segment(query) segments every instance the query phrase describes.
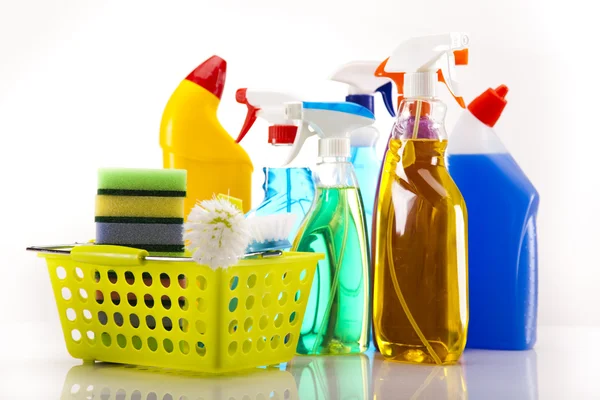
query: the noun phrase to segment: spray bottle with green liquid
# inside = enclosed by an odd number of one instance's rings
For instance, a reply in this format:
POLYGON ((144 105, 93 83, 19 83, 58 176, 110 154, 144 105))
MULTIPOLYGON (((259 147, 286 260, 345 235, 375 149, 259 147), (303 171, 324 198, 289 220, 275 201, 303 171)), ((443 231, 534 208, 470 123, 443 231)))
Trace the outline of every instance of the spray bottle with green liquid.
POLYGON ((351 154, 350 135, 354 130, 371 125, 374 121, 374 115, 365 107, 349 102, 314 103, 308 102, 286 103, 285 110, 287 119, 302 122, 288 160, 293 160, 308 137, 315 134, 319 136, 318 162, 314 172, 314 179, 317 189, 314 202, 294 242, 293 251, 325 253, 325 259, 319 262, 311 290, 297 348, 298 354, 343 354, 364 352, 369 347, 371 314, 370 299, 370 262, 365 213, 357 180, 350 158, 351 154))

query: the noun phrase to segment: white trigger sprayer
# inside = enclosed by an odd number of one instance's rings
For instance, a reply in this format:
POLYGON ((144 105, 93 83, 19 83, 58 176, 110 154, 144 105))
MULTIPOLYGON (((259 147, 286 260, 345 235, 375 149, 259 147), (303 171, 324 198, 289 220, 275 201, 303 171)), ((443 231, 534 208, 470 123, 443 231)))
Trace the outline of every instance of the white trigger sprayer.
POLYGON ((459 86, 455 70, 456 66, 468 65, 468 49, 469 39, 466 33, 454 33, 417 37, 406 40, 397 47, 389 58, 379 65, 375 73, 376 76, 387 77, 393 80, 396 84, 398 92, 398 105, 404 97, 435 97, 437 82, 443 82, 460 106, 465 109, 465 102, 460 95, 459 86))
POLYGON ((345 102, 326 102, 322 103, 306 102, 291 102, 285 104, 285 114, 287 119, 298 121, 300 126, 291 150, 288 163, 292 161, 299 152, 306 139, 313 135, 319 135, 319 157, 350 157, 350 137, 353 130, 372 125, 375 116, 367 109, 357 104, 345 102))
POLYGON ((293 122, 285 118, 281 111, 281 109, 286 102, 298 101, 297 97, 293 95, 285 93, 265 90, 258 90, 243 88, 237 90, 236 95, 236 101, 247 106, 248 112, 244 123, 236 141, 240 143, 259 116, 269 123, 269 142, 275 144, 284 144, 276 139, 291 139, 287 145, 293 142, 297 128, 293 122), (277 136, 285 135, 285 138, 277 136))

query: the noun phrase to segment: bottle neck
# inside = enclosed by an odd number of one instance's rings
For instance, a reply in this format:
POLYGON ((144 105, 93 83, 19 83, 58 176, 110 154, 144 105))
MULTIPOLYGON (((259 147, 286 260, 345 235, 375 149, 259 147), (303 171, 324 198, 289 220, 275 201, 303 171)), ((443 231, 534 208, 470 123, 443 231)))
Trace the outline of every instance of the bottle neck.
POLYGON ((436 72, 426 71, 428 72, 423 72, 405 73, 404 78, 404 96, 407 98, 436 98, 436 89, 438 81, 436 72))
POLYGON ((337 160, 344 161, 350 157, 351 151, 351 142, 349 138, 345 137, 319 138, 318 155, 319 160, 318 162, 330 160, 334 162, 339 161, 337 160))
POLYGON ((315 174, 315 185, 319 188, 331 188, 354 187, 358 187, 357 180, 353 166, 349 159, 344 157, 326 157, 320 159, 316 167, 315 174))
POLYGON ((446 111, 446 107, 444 103, 434 98, 406 98, 401 103, 399 107, 398 116, 392 131, 392 136, 394 139, 411 140, 447 140, 447 135, 445 129, 444 123, 446 111))

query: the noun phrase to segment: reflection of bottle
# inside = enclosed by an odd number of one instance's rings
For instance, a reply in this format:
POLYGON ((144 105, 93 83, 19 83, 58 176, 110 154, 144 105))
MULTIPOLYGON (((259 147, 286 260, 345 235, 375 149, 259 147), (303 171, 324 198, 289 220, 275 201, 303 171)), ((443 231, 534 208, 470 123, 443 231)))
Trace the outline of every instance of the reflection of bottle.
POLYGON ((373 372, 374 400, 411 399, 454 400, 461 400, 470 398, 467 388, 463 366, 459 365, 439 366, 422 365, 417 367, 402 363, 394 363, 386 362, 382 356, 375 354, 373 372))
MULTIPOLYGON (((374 116, 369 110, 357 104, 344 102, 336 103, 305 103, 287 104, 286 111, 289 119, 301 121, 303 126, 310 125, 319 136, 319 161, 315 170, 315 182, 317 190, 313 204, 295 241, 293 249, 297 251, 325 253, 325 259, 319 262, 306 309, 297 350, 301 354, 326 354, 359 353, 365 351, 369 345, 370 335, 370 267, 369 246, 367 242, 364 210, 353 166, 349 161, 350 153, 350 133, 358 128, 371 125, 374 121, 374 116)), ((292 160, 310 133, 307 129, 300 129, 293 147, 291 156, 292 160)))
POLYGON ((370 385, 371 376, 368 357, 362 353, 340 357, 298 356, 288 363, 286 370, 294 376, 297 384, 300 399, 321 400, 335 399, 340 400, 367 400, 372 399, 370 385))
POLYGON ((259 370, 246 375, 230 376, 212 376, 169 370, 109 364, 85 364, 70 368, 64 382, 61 400, 116 399, 142 400, 147 399, 163 400, 168 399, 178 400, 183 399, 227 400, 266 399, 298 399, 297 387, 292 375, 288 371, 274 370, 259 370))
POLYGON ((452 70, 455 64, 454 50, 466 47, 469 38, 461 33, 414 38, 402 43, 381 67, 386 74, 397 81, 399 93, 405 96, 399 108, 382 171, 373 235, 374 283, 374 333, 381 353, 389 359, 418 363, 449 364, 459 360, 466 343, 468 318, 467 258, 467 211, 462 195, 452 180, 445 166, 444 155, 447 144, 444 122, 446 107, 436 96, 439 69, 445 74, 448 87, 452 88, 452 70))
POLYGON ((538 400, 537 356, 534 350, 524 351, 487 351, 469 350, 464 353, 462 361, 465 367, 470 400, 502 400, 507 399, 538 400))
POLYGON ((260 216, 284 213, 294 213, 297 218, 294 226, 290 232, 289 241, 293 241, 314 199, 315 189, 311 171, 307 166, 296 163, 282 167, 290 152, 296 136, 297 126, 282 115, 282 108, 285 102, 295 101, 297 97, 284 93, 241 88, 236 93, 236 100, 240 103, 247 105, 248 111, 245 121, 237 140, 238 144, 244 138, 258 116, 270 124, 268 131, 268 147, 258 155, 263 162, 265 178, 263 186, 265 197, 259 206, 249 211, 246 216, 260 216))

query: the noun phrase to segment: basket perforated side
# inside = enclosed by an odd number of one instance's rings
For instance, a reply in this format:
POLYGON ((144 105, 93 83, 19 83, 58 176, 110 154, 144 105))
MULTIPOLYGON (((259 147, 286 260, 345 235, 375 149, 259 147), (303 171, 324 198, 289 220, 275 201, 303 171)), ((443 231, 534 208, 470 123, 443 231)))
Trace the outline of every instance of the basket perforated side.
POLYGON ((279 259, 245 260, 226 270, 215 270, 192 263, 181 263, 152 261, 140 266, 107 266, 82 262, 75 263, 70 256, 45 255, 68 351, 74 358, 216 373, 226 372, 285 362, 293 358, 316 265, 319 255, 307 253, 288 253, 279 259))

